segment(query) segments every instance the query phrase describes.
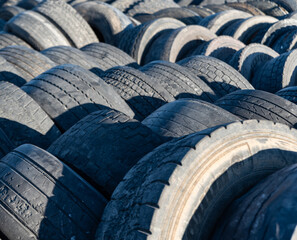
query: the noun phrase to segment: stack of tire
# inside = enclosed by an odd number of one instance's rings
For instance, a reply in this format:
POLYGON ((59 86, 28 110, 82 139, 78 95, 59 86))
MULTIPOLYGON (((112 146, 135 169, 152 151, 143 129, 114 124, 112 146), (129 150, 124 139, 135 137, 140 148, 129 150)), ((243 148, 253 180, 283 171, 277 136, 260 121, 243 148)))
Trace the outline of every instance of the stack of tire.
POLYGON ((297 238, 296 182, 297 178, 297 17, 297 0, 230 1, 194 0, 108 0, 102 1, 72 0, 1 0, 0 5, 0 143, 0 240, 31 239, 97 239, 293 239, 297 238))

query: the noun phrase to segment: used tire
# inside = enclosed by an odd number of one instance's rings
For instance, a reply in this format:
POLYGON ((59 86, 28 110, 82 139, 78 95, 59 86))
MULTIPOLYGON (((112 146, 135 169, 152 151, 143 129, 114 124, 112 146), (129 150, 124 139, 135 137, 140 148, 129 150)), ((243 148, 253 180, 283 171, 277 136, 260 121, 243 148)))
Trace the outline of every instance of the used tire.
POLYGON ((94 235, 97 225, 100 221, 100 217, 107 202, 106 199, 67 166, 47 152, 33 145, 26 144, 17 148, 0 160, 0 212, 1 216, 0 229, 8 239, 53 239, 62 240, 74 238, 77 239, 91 239, 94 235))
POLYGON ((112 199, 105 208, 96 236, 96 239, 166 239, 209 239, 213 226, 224 210, 231 202, 263 178, 285 166, 296 163, 297 150, 297 130, 288 128, 288 126, 267 121, 248 120, 248 121, 230 123, 205 130, 164 144, 142 158, 127 174, 112 195, 112 199))
POLYGON ((288 87, 284 88, 277 92, 275 94, 287 100, 296 104, 297 104, 297 86, 291 86, 293 87, 288 87))

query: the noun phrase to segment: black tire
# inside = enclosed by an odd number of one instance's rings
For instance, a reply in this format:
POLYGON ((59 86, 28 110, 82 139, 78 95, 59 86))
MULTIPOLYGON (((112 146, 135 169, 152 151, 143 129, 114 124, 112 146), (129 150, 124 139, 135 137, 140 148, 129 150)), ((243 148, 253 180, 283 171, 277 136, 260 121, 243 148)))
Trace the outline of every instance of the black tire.
POLYGON ((150 49, 144 57, 144 61, 141 63, 145 64, 150 62, 154 60, 163 60, 173 62, 179 61, 201 44, 206 41, 209 41, 217 37, 215 34, 206 28, 201 26, 195 25, 190 26, 182 27, 176 29, 165 31, 159 35, 157 39, 151 45, 150 49))
POLYGON ((196 99, 189 99, 180 99, 166 104, 155 111, 143 120, 142 123, 148 127, 153 131, 163 137, 170 138, 176 138, 181 137, 197 132, 204 130, 204 129, 231 122, 240 120, 242 119, 221 108, 213 104, 203 101, 196 99))
POLYGON ((112 45, 117 45, 118 36, 121 32, 125 30, 133 27, 132 21, 124 14, 120 11, 114 7, 110 5, 103 2, 97 1, 87 1, 74 6, 75 8, 87 22, 88 22, 95 32, 98 38, 102 41, 108 43, 112 45))
POLYGON ((297 133, 295 129, 290 129, 284 125, 266 121, 249 120, 242 122, 236 122, 208 129, 164 144, 142 158, 127 174, 112 195, 112 199, 105 208, 95 239, 157 239, 208 239, 218 218, 229 204, 261 179, 285 166, 296 163, 297 133))
POLYGON ((7 21, 9 20, 20 13, 26 10, 17 6, 5 6, 0 8, 0 19, 5 20, 3 21, 7 21))
POLYGON ((140 68, 141 71, 155 79, 166 89, 168 90, 175 99, 182 98, 197 98, 205 101, 212 102, 216 101, 218 98, 211 88, 204 82, 198 77, 190 72, 185 68, 177 64, 164 61, 154 61, 140 68))
POLYGON ((6 81, 11 83, 19 87, 26 83, 26 80, 23 78, 21 73, 16 69, 14 65, 13 65, 0 55, 0 81, 6 81))
POLYGON ((140 64, 142 60, 143 56, 145 56, 150 50, 150 46, 152 43, 158 36, 162 31, 170 29, 174 29, 185 26, 185 24, 178 20, 171 18, 163 18, 157 19, 140 25, 131 29, 122 32, 120 41, 118 47, 127 53, 133 58, 135 59, 138 64, 140 64))
POLYGON ((238 199, 235 200, 228 208, 223 215, 221 221, 217 224, 217 228, 212 239, 230 239, 230 235, 231 233, 234 240, 259 239, 272 239, 276 237, 280 239, 292 239, 296 238, 295 224, 297 220, 296 208, 294 206, 296 202, 296 195, 297 165, 293 164, 278 171, 263 180, 244 195, 238 199))
POLYGON ((1 31, 3 32, 0 32, 0 49, 8 46, 17 45, 24 46, 28 48, 31 48, 31 46, 27 43, 21 39, 14 35, 6 32, 1 31))
POLYGON ((197 48, 194 50, 192 54, 193 56, 197 55, 201 55, 214 57, 223 61, 227 63, 228 63, 235 53, 241 49, 245 47, 245 44, 240 41, 233 38, 229 36, 220 36, 216 38, 202 44, 197 48))
POLYGON ((108 44, 99 42, 101 43, 96 43, 90 44, 80 49, 82 50, 82 51, 96 59, 96 61, 101 68, 104 71, 110 68, 118 66, 130 66, 135 68, 139 68, 139 66, 132 57, 120 49, 108 44))
POLYGON ((261 44, 254 43, 248 45, 234 54, 232 59, 228 63, 237 70, 250 82, 251 82, 258 70, 260 68, 268 61, 279 56, 279 54, 272 49, 266 46, 261 44))
POLYGON ((16 16, 6 23, 5 28, 6 31, 11 33, 15 35, 28 43, 37 50, 42 50, 51 47, 61 45, 71 46, 69 42, 64 36, 51 22, 41 15, 33 11, 24 11, 16 16))
POLYGON ((241 11, 237 10, 225 10, 227 11, 220 12, 209 16, 200 21, 199 25, 206 27, 218 35, 220 35, 228 26, 236 21, 246 18, 251 17, 252 15, 246 12, 241 11))
MULTIPOLYGON (((0 159, 1 159, 10 152, 16 147, 12 142, 1 128, 0 129, 0 159)), ((0 238, 1 236, 1 231, 0 233, 0 238)))
POLYGON ((49 117, 33 99, 18 87, 10 83, 1 81, 0 83, 1 97, 0 120, 2 129, 15 146, 18 146, 25 143, 31 143, 44 148, 48 147, 51 143, 59 137, 61 133, 49 117))
POLYGON ((212 57, 206 56, 193 56, 178 62, 181 65, 188 68, 192 72, 199 77, 207 84, 211 87, 218 97, 221 97, 231 92, 241 89, 253 89, 253 86, 237 71, 229 65, 218 59, 212 57))
POLYGON ((249 119, 268 120, 280 123, 285 124, 291 127, 297 127, 297 105, 278 96, 264 91, 258 90, 242 90, 231 93, 227 95, 215 102, 215 104, 221 107, 235 115, 243 119, 249 119))
POLYGON ((76 10, 64 1, 46 0, 38 5, 34 10, 44 16, 54 24, 66 37, 69 42, 74 46, 78 48, 82 47, 86 45, 94 42, 98 42, 98 39, 90 26, 76 10))
POLYGON ((286 33, 282 34, 284 35, 280 37, 280 38, 276 40, 272 47, 275 51, 281 54, 289 51, 293 49, 296 49, 297 41, 297 28, 296 30, 290 31, 286 33))
POLYGON ((174 98, 156 79, 152 78, 138 70, 133 68, 124 66, 125 67, 115 67, 108 70, 103 73, 101 77, 107 83, 113 86, 121 97, 126 100, 128 104, 134 112, 136 120, 141 120, 143 119, 155 110, 164 104, 171 101, 175 100, 174 98))
POLYGON ((52 47, 41 51, 42 54, 50 59, 54 62, 59 65, 66 64, 71 64, 80 66, 91 71, 97 75, 100 75, 103 71, 103 70, 100 64, 91 56, 76 48, 67 46, 55 46, 57 47, 52 47))
POLYGON ((249 1, 249 5, 250 4, 256 7, 266 14, 267 15, 275 17, 282 17, 286 16, 289 12, 284 8, 276 3, 275 2, 266 0, 262 1, 252 0, 253 1, 249 1))
POLYGON ((283 19, 285 20, 281 20, 272 25, 266 32, 262 39, 261 43, 268 46, 272 47, 273 45, 282 35, 297 29, 297 20, 293 19, 283 19))
POLYGON ((158 146, 163 143, 163 139, 148 128, 136 120, 132 120, 124 114, 114 110, 102 110, 90 114, 72 127, 51 145, 48 151, 69 165, 78 170, 82 175, 87 176, 85 179, 90 179, 90 183, 94 185, 107 199, 110 199, 111 194, 127 172, 140 158, 158 146))
POLYGON ((213 14, 215 14, 215 12, 205 7, 203 7, 196 5, 190 5, 185 8, 192 10, 191 11, 197 12, 196 13, 203 18, 207 17, 213 14))
POLYGON ((228 27, 224 32, 224 34, 231 36, 234 38, 239 40, 247 44, 251 43, 257 34, 261 32, 261 30, 269 28, 271 25, 278 21, 276 18, 268 16, 254 16, 249 18, 238 21, 228 27))
POLYGON ((46 240, 53 239, 62 240, 74 238, 78 240, 81 239, 91 239, 94 235, 97 225, 100 221, 100 217, 107 202, 105 198, 100 194, 78 175, 56 158, 47 152, 33 145, 26 144, 17 148, 0 160, 0 190, 1 194, 0 203, 0 212, 1 216, 0 229, 8 239, 42 239, 46 240))
POLYGON ((24 46, 9 46, 4 48, 0 49, 0 55, 4 58, 10 63, 20 72, 22 77, 28 82, 33 78, 48 70, 57 65, 57 64, 52 61, 48 58, 37 51, 31 49, 24 46))
POLYGON ((218 13, 224 11, 233 10, 235 9, 225 4, 219 4, 215 3, 217 4, 212 4, 202 5, 205 7, 209 9, 210 9, 216 13, 218 13))
POLYGON ((275 94, 287 100, 296 104, 297 104, 297 86, 291 86, 293 87, 288 87, 284 88, 277 92, 275 94))
POLYGON ((58 66, 47 71, 32 80, 21 88, 30 95, 48 114, 53 120, 62 132, 66 131, 68 129, 78 121, 90 113, 96 111, 108 108, 113 108, 123 112, 132 117, 134 116, 133 113, 129 107, 113 88, 107 84, 93 73, 78 66, 69 64, 58 66))
POLYGON ((269 92, 274 93, 285 87, 290 86, 294 86, 296 83, 296 74, 297 74, 296 70, 297 64, 296 60, 297 54, 297 50, 292 50, 292 51, 282 54, 278 57, 266 62, 257 72, 252 80, 252 84, 256 89, 263 90, 269 92))
POLYGON ((264 13, 260 10, 254 6, 250 4, 247 2, 228 2, 230 3, 226 3, 226 5, 238 10, 242 11, 247 12, 255 16, 262 15, 262 16, 266 14, 264 13))

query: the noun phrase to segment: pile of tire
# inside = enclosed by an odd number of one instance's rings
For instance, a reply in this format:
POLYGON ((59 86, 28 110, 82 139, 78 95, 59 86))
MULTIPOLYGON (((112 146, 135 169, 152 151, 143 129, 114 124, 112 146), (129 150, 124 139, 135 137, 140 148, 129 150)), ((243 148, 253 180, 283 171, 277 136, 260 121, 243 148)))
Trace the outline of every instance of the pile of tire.
POLYGON ((117 239, 297 239, 297 196, 296 192, 297 166, 297 0, 283 0, 216 1, 208 0, 106 0, 102 1, 72 0, 0 0, 0 227, 0 240, 31 239, 54 240, 117 239))

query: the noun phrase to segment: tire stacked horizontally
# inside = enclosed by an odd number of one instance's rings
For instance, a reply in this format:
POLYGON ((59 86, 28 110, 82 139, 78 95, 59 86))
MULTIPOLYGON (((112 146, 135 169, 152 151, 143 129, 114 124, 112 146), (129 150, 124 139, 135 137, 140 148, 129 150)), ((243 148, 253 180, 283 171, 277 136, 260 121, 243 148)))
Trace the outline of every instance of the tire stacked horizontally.
POLYGON ((297 144, 297 0, 249 0, 245 1, 179 0, 107 0, 103 1, 73 0, 2 0, 0 7, 0 240, 30 239, 53 240, 66 239, 70 240, 169 239, 297 239, 296 177, 297 144))

